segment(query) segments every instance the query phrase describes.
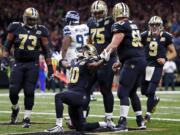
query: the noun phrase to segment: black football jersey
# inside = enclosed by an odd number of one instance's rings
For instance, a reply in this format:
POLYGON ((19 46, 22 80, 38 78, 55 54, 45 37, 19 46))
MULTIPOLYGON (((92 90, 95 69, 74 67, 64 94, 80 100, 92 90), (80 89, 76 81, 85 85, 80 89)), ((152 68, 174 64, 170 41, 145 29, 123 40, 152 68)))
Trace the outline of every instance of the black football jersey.
POLYGON ((166 58, 166 54, 168 45, 172 44, 172 38, 171 34, 167 33, 169 32, 163 31, 161 32, 159 36, 155 37, 153 37, 150 31, 146 31, 141 34, 142 36, 142 42, 145 47, 145 52, 146 58, 148 63, 146 63, 150 66, 163 66, 159 64, 158 65, 157 59, 160 58, 166 58))
POLYGON ((119 58, 119 59, 122 63, 129 59, 136 57, 144 57, 144 53, 143 48, 141 41, 141 37, 140 32, 137 26, 134 22, 129 20, 124 20, 126 21, 118 22, 114 23, 112 27, 112 32, 115 33, 122 33, 124 34, 124 38, 120 45, 118 46, 117 51, 119 58))
POLYGON ((99 55, 105 48, 106 48, 111 41, 112 39, 111 27, 114 22, 112 18, 113 17, 105 17, 107 18, 100 20, 102 21, 96 22, 96 20, 92 18, 90 18, 87 23, 87 24, 89 28, 89 34, 91 38, 92 42, 93 46, 94 44, 96 48, 99 55))
POLYGON ((24 23, 16 22, 12 22, 8 27, 8 33, 12 33, 14 36, 13 44, 14 46, 14 56, 16 60, 23 61, 31 61, 38 60, 40 50, 41 46, 41 37, 48 37, 49 34, 47 29, 45 26, 41 25, 34 26, 33 28, 30 28, 23 24, 24 23))
POLYGON ((68 89, 70 90, 77 91, 83 93, 89 93, 90 91, 89 86, 90 88, 89 84, 90 85, 93 78, 93 72, 88 69, 87 67, 87 63, 91 62, 92 61, 87 59, 83 58, 85 59, 74 59, 71 61, 70 76, 70 81, 68 85, 68 89))

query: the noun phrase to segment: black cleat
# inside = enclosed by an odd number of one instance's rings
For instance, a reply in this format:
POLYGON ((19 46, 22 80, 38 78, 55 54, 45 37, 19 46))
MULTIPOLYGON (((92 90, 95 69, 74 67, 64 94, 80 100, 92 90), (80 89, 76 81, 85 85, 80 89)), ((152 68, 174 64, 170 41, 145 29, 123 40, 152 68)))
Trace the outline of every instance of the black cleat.
POLYGON ((142 130, 146 129, 146 126, 144 121, 141 115, 136 117, 136 122, 138 126, 138 128, 142 130))
POLYGON ((16 109, 11 108, 12 110, 11 119, 10 124, 16 124, 17 122, 17 118, 19 111, 19 107, 16 109))
POLYGON ((25 128, 29 128, 31 124, 30 121, 30 119, 29 118, 25 118, 24 120, 23 118, 23 123, 22 127, 25 128))
POLYGON ((150 122, 151 116, 147 114, 146 114, 144 118, 145 122, 146 123, 150 122))
POLYGON ((153 107, 151 111, 151 113, 154 113, 156 110, 156 108, 160 100, 160 98, 159 97, 155 97, 153 107))
POLYGON ((127 121, 125 117, 120 117, 119 122, 118 120, 118 125, 113 129, 116 131, 128 131, 127 125, 127 121))

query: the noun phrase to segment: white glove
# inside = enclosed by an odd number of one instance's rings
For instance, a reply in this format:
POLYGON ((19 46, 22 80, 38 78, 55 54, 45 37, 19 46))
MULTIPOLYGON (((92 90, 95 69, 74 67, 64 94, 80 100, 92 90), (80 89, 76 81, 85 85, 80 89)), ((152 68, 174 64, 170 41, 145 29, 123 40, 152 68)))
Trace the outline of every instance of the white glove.
POLYGON ((104 49, 102 53, 100 54, 100 58, 105 60, 106 62, 109 61, 110 57, 111 51, 107 52, 108 51, 104 49))
POLYGON ((53 53, 52 56, 54 58, 59 62, 62 58, 62 55, 56 51, 56 52, 53 53))

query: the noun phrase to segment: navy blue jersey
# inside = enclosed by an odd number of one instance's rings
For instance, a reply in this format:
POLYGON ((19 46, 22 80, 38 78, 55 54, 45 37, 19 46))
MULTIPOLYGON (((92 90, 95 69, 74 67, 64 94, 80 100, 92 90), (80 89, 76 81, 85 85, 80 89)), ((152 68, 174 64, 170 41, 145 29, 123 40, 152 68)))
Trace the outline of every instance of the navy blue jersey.
POLYGON ((83 58, 85 59, 73 59, 71 63, 70 74, 70 83, 68 85, 69 90, 71 90, 83 93, 90 93, 89 85, 90 85, 92 80, 90 79, 93 79, 93 75, 92 71, 90 71, 87 67, 87 63, 91 62, 90 60, 83 58))
POLYGON ((114 22, 112 18, 113 17, 106 17, 106 18, 100 21, 101 22, 96 22, 96 20, 92 18, 89 19, 87 23, 87 24, 89 28, 89 34, 91 38, 92 42, 93 46, 94 44, 96 48, 99 55, 105 48, 106 48, 111 41, 112 39, 111 27, 114 22))
POLYGON ((119 60, 123 63, 127 60, 132 58, 139 57, 144 57, 144 53, 141 41, 141 37, 140 32, 137 26, 134 22, 129 20, 124 20, 126 21, 117 22, 113 24, 112 28, 112 32, 115 33, 122 33, 124 34, 124 38, 120 45, 118 46, 117 51, 119 58, 119 60))
POLYGON ((22 23, 18 22, 12 22, 8 27, 8 33, 12 33, 14 36, 13 45, 14 43, 14 56, 16 60, 23 61, 29 61, 38 60, 40 48, 41 48, 40 43, 41 45, 41 37, 48 37, 49 34, 47 29, 45 26, 39 25, 35 26, 32 28, 27 27, 27 26, 22 23))
POLYGON ((172 36, 168 33, 166 31, 162 31, 159 36, 155 37, 153 37, 150 31, 146 31, 141 34, 142 36, 142 42, 145 47, 145 52, 148 66, 163 66, 159 64, 158 65, 157 59, 160 58, 166 58, 166 54, 168 45, 172 44, 172 36))

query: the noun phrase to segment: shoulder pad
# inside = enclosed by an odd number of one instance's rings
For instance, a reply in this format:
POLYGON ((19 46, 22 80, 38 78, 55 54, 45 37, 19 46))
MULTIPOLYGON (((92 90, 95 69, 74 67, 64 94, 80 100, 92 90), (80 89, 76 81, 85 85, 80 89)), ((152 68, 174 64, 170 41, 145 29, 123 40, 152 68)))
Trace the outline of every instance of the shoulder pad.
POLYGON ((166 31, 163 32, 163 33, 168 36, 172 37, 173 35, 170 33, 166 31))
POLYGON ((49 32, 47 28, 43 25, 38 25, 38 27, 41 31, 42 34, 40 34, 44 37, 48 37, 49 36, 49 32))
POLYGON ((124 26, 124 22, 117 22, 112 25, 112 30, 111 28, 112 32, 116 33, 117 32, 125 32, 126 30, 126 28, 124 26))
POLYGON ((148 35, 148 31, 145 31, 140 34, 143 36, 144 36, 148 35))
POLYGON ((24 24, 20 22, 13 22, 11 23, 10 23, 7 29, 8 32, 13 32, 19 27, 23 26, 24 24))
POLYGON ((89 18, 87 22, 87 26, 90 27, 93 23, 94 25, 95 21, 94 18, 90 17, 92 18, 89 18))

